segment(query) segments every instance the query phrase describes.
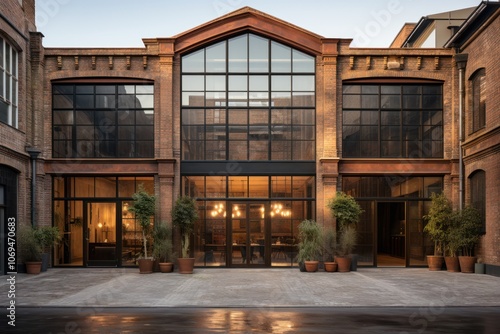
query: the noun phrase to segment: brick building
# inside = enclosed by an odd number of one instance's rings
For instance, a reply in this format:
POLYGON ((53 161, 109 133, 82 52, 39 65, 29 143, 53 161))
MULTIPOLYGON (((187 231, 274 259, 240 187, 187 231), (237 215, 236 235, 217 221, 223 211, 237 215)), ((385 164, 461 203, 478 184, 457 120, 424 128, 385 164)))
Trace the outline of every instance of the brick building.
MULTIPOLYGON (((39 97, 42 92, 32 85, 42 74, 40 65, 43 55, 40 34, 36 32, 35 23, 35 7, 33 1, 2 1, 0 5, 0 225, 2 230, 1 267, 4 271, 6 249, 4 237, 7 233, 8 222, 29 223, 31 218, 33 198, 30 194, 42 195, 37 185, 43 180, 45 174, 42 170, 38 170, 36 183, 32 183, 33 171, 33 162, 40 152, 41 139, 36 129, 41 126, 42 109, 37 103, 39 97), (31 192, 32 186, 35 192, 31 192)), ((43 221, 50 224, 50 210, 43 221)), ((41 201, 46 197, 40 196, 41 201)))
MULTIPOLYGON (((173 37, 144 39, 145 48, 42 48, 42 35, 31 25, 17 50, 29 50, 30 57, 19 61, 20 67, 30 66, 29 74, 19 80, 20 94, 32 119, 19 116, 19 129, 2 120, 2 150, 6 150, 5 131, 15 132, 19 146, 8 149, 22 164, 2 152, 0 168, 14 169, 19 183, 17 213, 20 223, 29 223, 31 211, 37 224, 54 224, 64 232, 65 243, 55 248, 52 261, 54 266, 134 266, 141 245, 140 230, 127 208, 140 184, 158 197, 160 203, 156 219, 169 221, 174 198, 183 193, 197 198, 200 213, 191 247, 198 266, 247 267, 295 266, 297 226, 303 219, 314 219, 327 226, 334 223, 325 205, 338 189, 355 196, 365 211, 358 227, 360 238, 357 248, 360 266, 426 266, 426 255, 432 253, 432 245, 423 233, 423 215, 428 211, 430 193, 442 191, 458 206, 463 192, 461 181, 459 72, 455 47, 436 48, 396 47, 421 25, 407 25, 390 48, 350 48, 351 39, 326 38, 251 8, 245 7, 173 37), (30 210, 25 194, 30 194, 30 151, 36 160, 35 211, 30 210), (29 93, 22 94, 26 82, 33 84, 29 93)), ((498 27, 498 5, 487 3, 475 10, 449 42, 465 46, 469 57, 464 77, 477 75, 472 67, 485 68, 487 84, 496 48, 492 40, 498 27), (477 55, 477 65, 471 66, 475 45, 490 44, 492 53, 477 55), (489 10, 488 21, 474 21, 474 14, 485 5, 489 10)), ((465 194, 473 187, 480 193, 482 183, 498 174, 498 137, 495 128, 495 99, 488 96, 486 129, 470 132, 464 142, 465 194)), ((498 188, 484 194, 486 230, 479 252, 492 272, 498 268, 498 192, 498 188)), ((2 7, 2 24, 11 28, 9 9, 21 17, 31 1, 10 1, 2 7)), ((480 202, 474 195, 466 195, 467 201, 480 202)), ((12 39, 2 27, 2 38, 12 39)))
MULTIPOLYGON (((479 5, 445 46, 457 50, 456 60, 458 68, 462 70, 463 98, 463 114, 464 120, 462 141, 464 169, 464 192, 465 202, 473 205, 481 211, 484 218, 485 232, 478 250, 478 256, 484 259, 486 263, 498 265, 500 261, 500 229, 497 222, 500 212, 500 170, 499 166, 500 158, 500 89, 498 83, 500 79, 500 70, 497 65, 498 57, 492 56, 498 52, 500 24, 500 4, 484 2, 479 5)), ((491 272, 498 274, 498 269, 490 266, 491 272)))

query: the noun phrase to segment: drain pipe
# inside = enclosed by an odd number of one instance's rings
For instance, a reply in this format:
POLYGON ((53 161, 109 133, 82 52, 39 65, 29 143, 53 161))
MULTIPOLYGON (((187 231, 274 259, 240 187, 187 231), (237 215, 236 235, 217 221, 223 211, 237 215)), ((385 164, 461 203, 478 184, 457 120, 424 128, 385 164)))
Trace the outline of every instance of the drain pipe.
POLYGON ((463 129, 464 99, 464 72, 468 58, 468 54, 456 54, 454 57, 458 69, 459 99, 459 209, 462 210, 463 209, 464 195, 464 175, 463 156, 463 152, 462 145, 464 137, 463 136, 464 129, 463 129))
POLYGON ((31 175, 32 173, 31 184, 31 223, 32 227, 35 227, 35 217, 36 217, 35 213, 36 207, 35 203, 36 199, 36 160, 41 151, 35 148, 28 148, 25 150, 29 153, 31 161, 32 168, 31 175))

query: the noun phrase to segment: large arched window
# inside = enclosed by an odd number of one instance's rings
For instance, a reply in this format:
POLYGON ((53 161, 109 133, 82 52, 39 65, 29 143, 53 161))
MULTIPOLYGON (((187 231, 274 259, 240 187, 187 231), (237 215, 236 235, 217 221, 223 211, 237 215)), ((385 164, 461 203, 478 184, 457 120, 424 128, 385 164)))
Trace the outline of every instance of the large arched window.
POLYGON ((485 70, 481 69, 473 73, 475 74, 471 77, 472 97, 472 132, 477 131, 485 127, 486 123, 486 95, 485 70))
POLYGON ((470 203, 473 207, 477 209, 481 215, 483 223, 483 231, 485 231, 486 199, 486 178, 484 170, 478 170, 473 173, 469 176, 470 188, 470 203))
POLYGON ((298 160, 315 161, 315 62, 314 57, 269 39, 248 33, 224 40, 186 55, 182 56, 182 160, 187 161, 225 160, 254 161, 298 160))

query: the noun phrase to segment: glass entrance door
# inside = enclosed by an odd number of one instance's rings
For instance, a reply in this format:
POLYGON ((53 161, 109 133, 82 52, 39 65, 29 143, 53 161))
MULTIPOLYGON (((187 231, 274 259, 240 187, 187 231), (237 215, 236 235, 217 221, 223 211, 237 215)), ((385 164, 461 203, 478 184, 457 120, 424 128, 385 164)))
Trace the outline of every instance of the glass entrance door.
POLYGON ((244 203, 231 203, 230 208, 231 230, 231 265, 237 267, 244 267, 263 266, 269 263, 269 258, 268 254, 270 245, 267 241, 266 235, 265 212, 265 207, 264 203, 253 203, 248 202, 244 203))
POLYGON ((117 266, 118 259, 117 256, 117 222, 116 203, 86 202, 85 221, 85 227, 86 235, 84 235, 86 266, 117 266))

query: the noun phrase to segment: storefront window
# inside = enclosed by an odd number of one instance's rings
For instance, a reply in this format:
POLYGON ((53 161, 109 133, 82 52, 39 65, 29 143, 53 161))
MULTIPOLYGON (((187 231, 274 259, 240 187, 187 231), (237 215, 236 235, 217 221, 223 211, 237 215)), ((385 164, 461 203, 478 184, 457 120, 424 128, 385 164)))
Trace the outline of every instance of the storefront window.
POLYGON ((198 266, 295 266, 298 238, 298 224, 305 219, 315 219, 315 177, 310 176, 189 176, 183 178, 183 188, 186 194, 196 197, 199 210, 199 219, 196 224, 193 251, 198 266))
POLYGON ((423 230, 425 223, 422 217, 427 213, 430 205, 430 196, 433 192, 438 193, 443 190, 443 177, 412 177, 395 175, 380 177, 342 177, 343 191, 353 196, 359 203, 364 211, 357 226, 359 234, 358 244, 355 250, 359 257, 359 264, 371 266, 426 266, 426 256, 433 252, 433 244, 423 230))
POLYGON ((132 203, 132 195, 141 187, 149 193, 154 195, 154 178, 150 176, 105 176, 100 177, 53 177, 53 199, 54 225, 62 231, 63 241, 55 247, 54 265, 59 266, 135 266, 137 258, 141 256, 142 246, 142 231, 133 213, 128 210, 132 203))

